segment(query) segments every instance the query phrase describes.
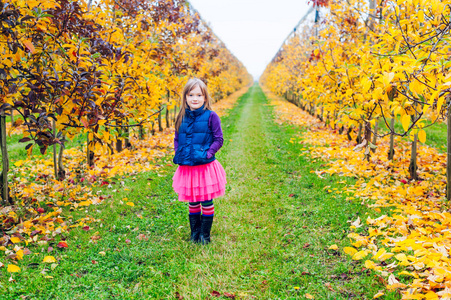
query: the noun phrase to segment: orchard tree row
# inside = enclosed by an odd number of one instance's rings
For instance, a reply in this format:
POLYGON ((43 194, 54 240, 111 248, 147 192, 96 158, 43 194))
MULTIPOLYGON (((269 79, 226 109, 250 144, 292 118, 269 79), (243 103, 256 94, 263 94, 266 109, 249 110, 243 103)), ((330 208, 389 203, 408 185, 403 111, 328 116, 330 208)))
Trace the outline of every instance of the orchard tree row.
POLYGON ((4 205, 12 201, 8 195, 7 173, 9 168, 7 146, 6 121, 11 120, 13 127, 26 126, 21 141, 30 154, 33 147, 38 147, 43 154, 53 145, 55 177, 61 180, 65 175, 62 159, 65 141, 83 133, 87 134, 87 166, 93 165, 94 153, 113 153, 128 145, 128 135, 131 127, 139 128, 141 139, 146 125, 158 121, 161 130, 161 112, 166 112, 167 126, 176 114, 181 89, 189 77, 196 76, 206 81, 214 98, 218 100, 249 83, 252 79, 244 67, 214 34, 187 1, 181 0, 88 0, 0 0, 0 85, 1 143, 3 170, 0 180, 4 205), (59 143, 60 151, 56 154, 56 147, 59 143))
MULTIPOLYGON (((451 0, 441 0, 378 1, 372 0, 316 1, 312 2, 323 17, 305 25, 289 37, 261 77, 261 83, 275 93, 284 96, 342 133, 347 131, 349 139, 355 130, 359 147, 365 149, 365 158, 369 159, 377 137, 390 136, 389 160, 394 158, 394 136, 410 136, 412 143, 411 160, 409 168, 411 179, 418 179, 416 159, 418 141, 426 142, 425 128, 447 119, 451 95, 451 61, 450 24, 451 0), (378 124, 382 122, 387 129, 382 135, 378 124), (395 130, 395 121, 402 124, 402 130, 395 130)), ((450 138, 451 118, 448 118, 448 186, 450 181, 450 138)), ((451 200, 451 192, 448 188, 447 197, 451 200)))

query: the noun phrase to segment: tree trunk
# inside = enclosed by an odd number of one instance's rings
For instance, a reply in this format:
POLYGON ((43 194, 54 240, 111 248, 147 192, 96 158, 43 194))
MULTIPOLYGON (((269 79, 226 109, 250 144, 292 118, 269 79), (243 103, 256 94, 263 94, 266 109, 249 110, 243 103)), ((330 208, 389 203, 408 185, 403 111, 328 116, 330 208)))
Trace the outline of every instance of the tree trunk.
POLYGON ((162 124, 162 106, 160 106, 159 109, 160 110, 158 114, 158 122, 159 132, 163 131, 162 124))
POLYGON ((374 23, 376 22, 376 18, 375 18, 377 11, 376 12, 377 4, 377 0, 369 0, 369 7, 370 11, 369 22, 369 27, 372 29, 374 29, 375 24, 374 23))
MULTIPOLYGON (((371 123, 369 122, 365 122, 365 127, 364 140, 366 140, 368 145, 366 146, 368 147, 371 140, 371 123)), ((366 148, 364 160, 365 158, 368 162, 370 159, 370 155, 371 157, 370 150, 369 152, 366 148)))
MULTIPOLYGON (((124 128, 126 137, 125 138, 124 144, 125 148, 129 148, 131 147, 130 138, 130 128, 128 127, 126 127, 124 128)), ((128 122, 127 125, 129 124, 128 122)))
POLYGON ((3 166, 1 180, 2 204, 5 205, 12 202, 9 196, 8 180, 9 162, 6 140, 6 116, 4 111, 2 111, 0 117, 0 130, 1 130, 0 134, 1 142, 2 160, 3 166))
POLYGON ((173 122, 175 125, 177 114, 177 105, 175 105, 174 108, 173 122))
POLYGON ((410 160, 409 169, 410 176, 412 180, 416 180, 418 179, 417 170, 417 134, 414 135, 414 140, 412 143, 411 156, 410 160))
POLYGON ((118 130, 118 136, 116 140, 116 152, 118 153, 122 152, 123 148, 122 140, 121 135, 121 133, 119 129, 118 130))
POLYGON ((358 136, 357 134, 356 142, 357 144, 361 144, 362 140, 362 132, 363 128, 362 123, 359 123, 358 136))
POLYGON ((348 129, 347 133, 347 137, 349 141, 352 141, 352 138, 350 134, 351 134, 352 130, 352 126, 351 125, 348 129))
POLYGON ((168 105, 166 105, 166 117, 165 115, 166 119, 166 128, 170 128, 170 124, 169 119, 170 121, 169 115, 170 113, 168 105))
MULTIPOLYGON (((66 172, 63 165, 63 158, 64 144, 60 144, 60 149, 58 157, 58 180, 62 181, 63 180, 65 179, 66 172)), ((63 139, 64 141, 65 137, 63 134, 63 139)))
POLYGON ((144 132, 143 127, 141 124, 139 127, 139 140, 143 140, 144 138, 144 132))
MULTIPOLYGON (((59 179, 58 178, 58 170, 57 157, 57 153, 56 144, 57 143, 53 144, 53 156, 54 168, 54 172, 55 180, 59 179)), ((54 119, 52 119, 53 135, 54 138, 56 138, 56 123, 54 119)))
POLYGON ((333 115, 334 121, 335 121, 334 124, 334 128, 332 129, 336 130, 338 125, 337 125, 336 121, 338 120, 338 113, 336 110, 333 115))
MULTIPOLYGON (((122 132, 123 134, 121 127, 117 127, 116 132, 117 130, 116 147, 116 152, 118 153, 122 152, 123 148, 122 137, 122 132)), ((122 125, 122 121, 120 121, 116 120, 116 125, 122 125)))
POLYGON ((389 160, 393 160, 394 156, 394 132, 395 118, 393 115, 390 121, 390 132, 391 130, 390 137, 390 145, 389 149, 388 158, 389 160))
MULTIPOLYGON (((374 132, 372 142, 373 145, 376 145, 377 141, 378 125, 378 120, 376 120, 374 128, 374 132)), ((374 153, 376 150, 376 148, 372 148, 371 151, 374 153)))
POLYGON ((89 133, 88 131, 87 136, 86 151, 87 165, 87 169, 93 165, 91 158, 92 158, 91 152, 90 149, 90 144, 89 133))

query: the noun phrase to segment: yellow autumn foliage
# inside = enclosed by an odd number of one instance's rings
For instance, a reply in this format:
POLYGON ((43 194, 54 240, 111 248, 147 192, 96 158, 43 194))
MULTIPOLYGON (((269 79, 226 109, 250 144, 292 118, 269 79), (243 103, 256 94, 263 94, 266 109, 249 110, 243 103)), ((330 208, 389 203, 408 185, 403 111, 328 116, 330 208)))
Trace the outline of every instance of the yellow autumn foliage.
POLYGON ((354 247, 346 247, 342 250, 352 258, 366 252, 370 255, 364 263, 364 267, 387 279, 387 290, 400 290, 403 299, 424 299, 448 295, 448 283, 451 278, 451 263, 449 251, 451 247, 451 214, 443 200, 446 186, 445 155, 424 144, 418 158, 421 181, 408 181, 408 169, 410 148, 407 142, 397 139, 396 151, 407 155, 396 157, 393 161, 389 161, 386 155, 389 145, 388 137, 381 139, 378 144, 379 150, 367 161, 362 161, 363 153, 357 153, 353 150, 355 143, 349 141, 345 135, 340 135, 300 108, 265 90, 275 108, 276 122, 295 124, 307 129, 297 141, 303 153, 313 159, 320 159, 327 162, 322 169, 315 173, 321 178, 330 175, 358 178, 355 184, 343 186, 342 193, 347 196, 337 197, 337 201, 357 201, 375 210, 380 216, 360 221, 368 229, 368 234, 358 234, 356 225, 361 226, 355 221, 350 227, 352 232, 348 235, 354 247), (407 283, 400 283, 392 273, 404 277, 407 283), (380 208, 391 208, 390 214, 381 214, 380 208))

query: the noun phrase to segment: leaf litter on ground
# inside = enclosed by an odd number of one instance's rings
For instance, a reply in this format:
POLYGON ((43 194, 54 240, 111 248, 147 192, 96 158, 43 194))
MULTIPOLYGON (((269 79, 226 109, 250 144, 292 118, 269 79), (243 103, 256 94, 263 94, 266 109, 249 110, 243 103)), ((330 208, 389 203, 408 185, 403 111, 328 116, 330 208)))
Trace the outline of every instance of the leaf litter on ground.
MULTIPOLYGON (((451 248, 451 214, 445 201, 446 183, 446 156, 435 149, 423 144, 419 146, 418 157, 418 172, 420 179, 416 181, 410 180, 408 170, 410 154, 410 143, 399 139, 395 140, 395 157, 393 161, 388 160, 387 155, 389 148, 389 137, 378 140, 376 151, 371 154, 370 161, 363 160, 365 153, 356 151, 356 141, 349 141, 346 135, 339 134, 296 106, 265 90, 274 105, 277 122, 303 126, 306 130, 300 137, 298 143, 303 147, 305 155, 327 162, 322 170, 312 170, 322 179, 326 174, 341 177, 353 177, 358 179, 355 185, 346 187, 341 191, 327 191, 335 193, 344 193, 348 195, 346 201, 358 201, 374 210, 378 217, 351 221, 349 238, 353 247, 344 247, 343 251, 353 260, 361 260, 365 268, 370 269, 379 277, 389 291, 399 290, 403 299, 451 299, 451 262, 449 253, 451 248), (390 211, 386 214, 382 214, 382 209, 390 211)), ((384 295, 382 290, 373 297, 378 298, 384 295)), ((339 246, 331 245, 335 249, 339 246)))
MULTIPOLYGON (((0 240, 0 249, 4 254, 0 267, 6 267, 9 273, 21 272, 20 261, 24 259, 24 255, 33 254, 27 247, 32 245, 41 246, 47 245, 51 241, 56 243, 59 249, 70 247, 70 243, 62 239, 65 233, 74 228, 80 228, 87 231, 101 221, 88 215, 75 220, 70 216, 64 214, 63 208, 67 207, 70 211, 77 210, 86 210, 89 206, 102 204, 105 199, 113 198, 113 195, 98 195, 93 193, 93 187, 103 187, 108 188, 112 194, 120 188, 127 189, 123 184, 118 187, 112 185, 119 178, 125 178, 143 172, 157 172, 162 166, 157 163, 158 158, 173 154, 173 144, 174 128, 167 128, 142 140, 133 135, 130 140, 132 146, 119 153, 109 154, 107 149, 96 149, 96 156, 94 168, 85 168, 86 143, 82 148, 71 148, 64 151, 63 162, 67 177, 61 181, 55 180, 53 170, 53 159, 40 156, 32 156, 26 159, 14 162, 10 167, 10 183, 11 195, 15 202, 15 205, 0 207, 0 225, 4 233, 0 240)), ((226 115, 235 104, 238 98, 246 92, 249 87, 244 87, 213 105, 214 110, 220 117, 226 115)), ((25 129, 17 119, 14 124, 7 123, 7 128, 9 135, 22 134, 25 129)), ((124 201, 123 205, 136 206, 134 202, 124 201)), ((94 243, 101 237, 94 234, 91 239, 94 243)), ((148 239, 144 235, 138 239, 148 239)), ((45 262, 51 258, 46 257, 45 262)))

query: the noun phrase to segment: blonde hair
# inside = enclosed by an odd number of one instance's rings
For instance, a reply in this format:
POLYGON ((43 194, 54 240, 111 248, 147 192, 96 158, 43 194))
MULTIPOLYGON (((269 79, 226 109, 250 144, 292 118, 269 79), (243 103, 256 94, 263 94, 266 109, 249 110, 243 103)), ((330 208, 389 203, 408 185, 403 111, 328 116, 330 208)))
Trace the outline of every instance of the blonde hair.
POLYGON ((175 129, 178 133, 179 128, 185 115, 185 110, 189 108, 186 97, 188 93, 192 90, 197 86, 200 88, 205 99, 204 108, 205 109, 212 110, 211 106, 212 100, 212 99, 209 94, 208 91, 206 84, 201 80, 197 78, 193 78, 189 79, 185 86, 183 90, 182 97, 182 101, 179 112, 176 119, 175 125, 175 129))

